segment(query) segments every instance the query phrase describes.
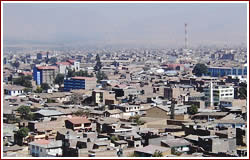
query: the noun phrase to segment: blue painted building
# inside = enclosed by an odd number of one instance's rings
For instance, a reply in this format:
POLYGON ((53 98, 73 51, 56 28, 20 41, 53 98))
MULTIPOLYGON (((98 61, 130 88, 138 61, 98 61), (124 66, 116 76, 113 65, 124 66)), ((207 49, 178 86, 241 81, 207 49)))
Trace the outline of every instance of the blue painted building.
POLYGON ((242 75, 247 75, 247 68, 246 66, 244 67, 208 67, 208 75, 209 75, 213 77, 221 77, 231 75, 239 75, 244 76, 242 75))
POLYGON ((64 82, 64 91, 69 91, 75 89, 85 89, 85 79, 82 77, 71 77, 73 78, 65 79, 64 82))
POLYGON ((33 78, 36 82, 37 85, 41 85, 42 83, 46 83, 50 85, 52 85, 54 82, 55 78, 57 74, 57 70, 58 70, 56 66, 35 66, 33 69, 33 78))

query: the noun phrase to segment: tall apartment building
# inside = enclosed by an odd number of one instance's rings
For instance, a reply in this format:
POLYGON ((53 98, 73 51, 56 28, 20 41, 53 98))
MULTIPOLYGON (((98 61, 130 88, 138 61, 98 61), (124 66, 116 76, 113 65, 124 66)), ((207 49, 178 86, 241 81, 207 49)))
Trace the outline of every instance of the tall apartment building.
POLYGON ((55 79, 58 72, 58 68, 55 66, 35 66, 33 69, 33 77, 36 82, 37 85, 41 85, 42 83, 46 83, 50 85, 52 85, 53 84, 55 79))

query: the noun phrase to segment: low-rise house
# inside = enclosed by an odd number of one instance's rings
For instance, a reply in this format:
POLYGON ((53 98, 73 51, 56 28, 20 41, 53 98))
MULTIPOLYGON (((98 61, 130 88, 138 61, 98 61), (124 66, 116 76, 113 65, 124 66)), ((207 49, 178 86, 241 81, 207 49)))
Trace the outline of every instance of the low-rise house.
POLYGON ((136 150, 134 152, 135 155, 141 157, 152 157, 154 153, 158 151, 161 152, 164 157, 171 154, 171 149, 166 147, 157 146, 153 145, 150 145, 146 146, 142 148, 136 148, 136 150))
POLYGON ((131 116, 140 115, 144 112, 141 110, 145 107, 141 105, 130 105, 126 103, 123 104, 117 105, 113 105, 109 106, 109 109, 113 110, 114 109, 118 109, 122 111, 123 112, 122 115, 123 118, 127 117, 129 118, 131 116))
POLYGON ((180 153, 186 152, 190 151, 190 145, 192 144, 184 139, 180 138, 178 139, 170 139, 162 140, 161 142, 161 146, 167 147, 171 148, 171 153, 173 154, 177 152, 180 153))
POLYGON ((127 133, 119 134, 118 137, 120 140, 124 140, 128 143, 127 147, 132 148, 142 147, 142 137, 136 133, 134 132, 130 133, 127 133))
POLYGON ((12 157, 13 153, 15 156, 17 152, 22 151, 23 151, 24 148, 20 146, 16 145, 12 146, 4 146, 3 149, 3 153, 4 157, 12 157))
POLYGON ((111 110, 107 110, 104 112, 104 116, 107 117, 121 118, 122 117, 121 114, 123 112, 119 109, 115 109, 111 110))
POLYGON ((219 153, 219 152, 223 153, 232 154, 236 154, 236 138, 220 138, 217 136, 200 136, 199 139, 199 143, 198 141, 199 146, 203 148, 205 152, 219 153))
POLYGON ((65 115, 64 113, 54 110, 49 110, 41 109, 41 110, 34 112, 34 120, 45 120, 45 119, 49 120, 54 117, 60 117, 65 115))
POLYGON ((161 118, 169 118, 170 107, 169 105, 167 106, 159 105, 154 107, 153 107, 147 110, 146 113, 146 117, 150 117, 161 118))
POLYGON ((192 119, 197 120, 197 119, 202 120, 206 120, 210 121, 211 120, 220 119, 224 117, 229 113, 227 112, 204 112, 202 113, 198 113, 193 116, 192 115, 192 119))
POLYGON ((62 141, 59 140, 59 141, 40 140, 36 141, 29 143, 29 154, 33 156, 34 157, 55 157, 62 156, 62 141))
POLYGON ((90 130, 92 129, 91 122, 85 117, 74 117, 70 118, 66 120, 65 121, 65 127, 69 129, 76 130, 92 131, 90 130))
POLYGON ((4 93, 5 95, 14 96, 22 95, 24 92, 24 88, 26 87, 14 85, 4 85, 4 93))
POLYGON ((128 147, 128 142, 124 140, 120 140, 112 142, 115 144, 115 147, 122 148, 123 148, 123 149, 128 147))

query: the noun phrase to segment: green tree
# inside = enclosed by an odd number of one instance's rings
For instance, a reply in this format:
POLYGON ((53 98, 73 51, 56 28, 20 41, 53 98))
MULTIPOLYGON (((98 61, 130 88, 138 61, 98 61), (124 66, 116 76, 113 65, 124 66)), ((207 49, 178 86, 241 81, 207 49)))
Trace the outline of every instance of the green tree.
POLYGON ((42 82, 41 87, 43 90, 47 90, 51 88, 50 87, 47 83, 43 83, 42 82))
POLYGON ((55 79, 55 84, 58 84, 61 88, 61 86, 64 82, 64 74, 57 74, 56 78, 55 79))
POLYGON ((103 72, 99 71, 98 71, 96 75, 97 81, 99 84, 100 82, 100 81, 104 79, 108 79, 107 75, 103 72))
POLYGON ((140 121, 141 116, 137 115, 133 116, 130 116, 129 120, 137 124, 138 125, 143 125, 145 122, 141 120, 140 121))
POLYGON ((81 104, 83 100, 83 96, 81 94, 77 93, 73 93, 70 98, 71 103, 76 105, 80 105, 81 104))
POLYGON ((113 144, 114 142, 119 140, 119 138, 115 136, 111 136, 110 139, 113 144))
POLYGON ((247 97, 247 84, 245 83, 240 83, 240 88, 238 89, 239 93, 239 98, 242 99, 246 99, 247 97))
POLYGON ((18 113, 20 113, 22 118, 24 118, 26 116, 30 113, 30 107, 29 106, 25 106, 24 105, 20 106, 17 110, 18 113))
POLYGON ((204 64, 199 63, 197 64, 196 64, 192 72, 194 74, 197 76, 202 76, 203 74, 207 74, 208 73, 208 69, 206 65, 204 64))
POLYGON ((28 113, 25 117, 26 120, 34 120, 34 114, 30 112, 31 113, 28 113))
POLYGON ((161 151, 157 150, 153 153, 152 157, 163 157, 163 153, 161 151))
POLYGON ((55 103, 57 102, 53 99, 47 99, 47 103, 55 103))
POLYGON ((32 77, 30 76, 21 76, 13 80, 13 82, 14 84, 23 86, 27 88, 32 88, 32 84, 31 81, 32 77))
POLYGON ((29 130, 28 128, 24 127, 20 129, 16 132, 16 133, 18 137, 23 138, 27 136, 28 136, 29 130))
POLYGON ((100 59, 99 54, 97 54, 96 59, 96 64, 94 68, 95 71, 100 71, 102 67, 102 64, 100 59))
POLYGON ((193 104, 192 104, 189 110, 189 113, 192 115, 196 114, 197 112, 198 114, 198 106, 197 106, 193 104))
POLYGON ((25 88, 24 91, 26 93, 32 92, 32 89, 30 88, 25 88))
POLYGON ((41 87, 37 87, 37 90, 36 88, 35 93, 42 93, 43 89, 41 87))

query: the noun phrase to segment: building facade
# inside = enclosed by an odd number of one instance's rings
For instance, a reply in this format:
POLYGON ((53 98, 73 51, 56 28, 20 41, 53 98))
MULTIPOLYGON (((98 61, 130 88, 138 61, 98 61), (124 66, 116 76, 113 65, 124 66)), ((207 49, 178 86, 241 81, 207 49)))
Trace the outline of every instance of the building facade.
POLYGON ((70 77, 72 78, 65 79, 64 82, 64 91, 68 91, 76 89, 87 89, 85 90, 94 89, 96 86, 96 78, 92 77, 70 77))
POLYGON ((247 66, 243 66, 245 67, 208 67, 208 74, 213 77, 221 77, 231 75, 237 75, 237 76, 239 75, 244 76, 242 75, 247 75, 247 66))
POLYGON ((228 99, 233 99, 234 97, 234 87, 232 86, 213 86, 212 82, 211 82, 209 87, 205 88, 204 87, 205 97, 205 105, 206 107, 210 106, 210 107, 214 106, 218 106, 219 105, 221 100, 228 99))
POLYGON ((58 68, 55 66, 35 66, 33 69, 33 77, 36 82, 37 85, 41 85, 42 83, 46 83, 50 85, 52 85, 53 84, 55 79, 58 72, 58 68))

